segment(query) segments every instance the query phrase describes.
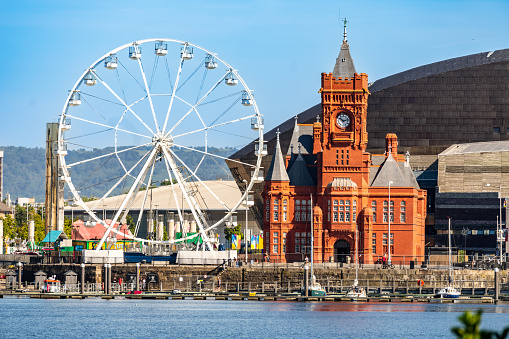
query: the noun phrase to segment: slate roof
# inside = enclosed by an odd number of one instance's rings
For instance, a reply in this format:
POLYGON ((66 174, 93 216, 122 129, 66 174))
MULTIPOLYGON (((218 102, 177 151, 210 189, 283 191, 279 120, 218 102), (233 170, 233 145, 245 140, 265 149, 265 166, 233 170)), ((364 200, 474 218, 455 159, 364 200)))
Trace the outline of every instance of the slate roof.
POLYGON ((354 64, 349 50, 349 46, 346 40, 344 40, 341 46, 340 51, 333 70, 333 76, 337 78, 349 78, 353 77, 356 72, 354 64))
POLYGON ((414 187, 419 189, 419 187, 410 166, 407 162, 402 162, 398 163, 394 158, 391 152, 379 168, 372 167, 370 171, 371 182, 370 187, 389 187, 389 181, 392 181, 391 187, 414 187))
POLYGON ((288 149, 286 153, 287 155, 291 155, 299 152, 299 144, 300 146, 300 153, 304 155, 312 154, 313 150, 313 126, 309 124, 300 125, 296 123, 294 129, 292 136, 288 149))
POLYGON ((281 149, 279 139, 279 135, 278 133, 277 140, 274 155, 271 162, 269 169, 266 176, 265 181, 290 181, 289 177, 286 171, 285 163, 281 149))
POLYGON ((288 172, 288 175, 290 179, 290 185, 295 186, 316 186, 316 185, 309 172, 305 162, 301 154, 299 153, 296 159, 291 167, 288 172))

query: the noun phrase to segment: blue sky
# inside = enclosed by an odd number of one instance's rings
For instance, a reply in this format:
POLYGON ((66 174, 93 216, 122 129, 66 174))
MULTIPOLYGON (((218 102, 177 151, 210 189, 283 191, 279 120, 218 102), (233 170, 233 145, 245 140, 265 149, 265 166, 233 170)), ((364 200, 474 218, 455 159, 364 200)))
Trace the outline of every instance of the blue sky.
POLYGON ((146 38, 171 38, 189 41, 215 52, 237 69, 254 93, 268 129, 319 102, 320 73, 332 71, 340 46, 343 32, 338 17, 348 17, 348 38, 357 71, 367 73, 371 82, 389 75, 422 65, 450 58, 486 51, 509 48, 509 1, 237 1, 54 1, 5 1, 0 1, 0 109, 2 120, 0 146, 44 147, 46 122, 56 122, 62 110, 68 91, 87 67, 103 54, 123 44, 146 38))

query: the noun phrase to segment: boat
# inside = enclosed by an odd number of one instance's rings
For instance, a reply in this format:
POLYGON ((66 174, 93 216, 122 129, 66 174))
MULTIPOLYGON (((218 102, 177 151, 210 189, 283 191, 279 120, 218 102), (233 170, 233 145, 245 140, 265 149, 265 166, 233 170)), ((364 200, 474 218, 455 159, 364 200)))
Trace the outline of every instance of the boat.
MULTIPOLYGON (((311 221, 310 219, 311 227, 311 249, 310 253, 311 257, 311 283, 308 289, 308 296, 315 297, 326 296, 326 291, 320 284, 316 282, 316 278, 314 274, 314 268, 313 264, 314 260, 314 231, 313 233, 314 228, 313 223, 314 219, 313 214, 313 201, 312 194, 310 194, 311 206, 311 221)), ((302 295, 305 295, 306 291, 304 289, 302 295)))
POLYGON ((367 296, 366 292, 364 288, 359 288, 358 286, 358 282, 357 277, 354 281, 354 282, 347 292, 346 297, 357 299, 355 298, 366 298, 367 296))
POLYGON ((59 293, 61 290, 61 286, 60 281, 56 279, 56 276, 53 276, 43 281, 43 284, 42 288, 43 292, 50 293, 59 293))
POLYGON ((453 275, 452 259, 451 242, 451 220, 449 217, 448 230, 448 252, 449 270, 449 274, 448 285, 440 290, 436 295, 440 298, 459 298, 461 294, 457 289, 453 287, 453 280, 454 282, 453 275))
POLYGON ((356 274, 355 279, 352 285, 348 290, 346 296, 347 297, 352 298, 355 300, 358 298, 366 298, 367 296, 366 292, 364 288, 359 288, 358 283, 358 272, 359 268, 358 255, 357 238, 358 232, 356 227, 355 234, 355 250, 356 274))

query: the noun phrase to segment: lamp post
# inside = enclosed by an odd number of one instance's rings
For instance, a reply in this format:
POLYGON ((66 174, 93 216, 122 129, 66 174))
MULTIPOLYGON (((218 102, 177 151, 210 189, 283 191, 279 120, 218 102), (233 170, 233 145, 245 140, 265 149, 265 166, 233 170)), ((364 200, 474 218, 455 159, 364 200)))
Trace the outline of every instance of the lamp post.
POLYGON ((391 267, 391 184, 393 184, 393 181, 389 181, 388 184, 388 232, 388 266, 391 267))
POLYGON ((248 189, 247 191, 248 181, 245 179, 242 181, 246 183, 245 202, 245 261, 246 265, 248 261, 248 239, 247 241, 248 230, 248 189))
MULTIPOLYGON (((502 191, 502 186, 501 184, 498 186, 499 190, 499 214, 497 222, 496 239, 496 244, 498 245, 499 249, 499 253, 500 263, 502 263, 503 257, 503 252, 502 254, 503 249, 502 244, 502 235, 501 237, 502 229, 502 194, 501 189, 502 191)), ((488 183, 488 184, 485 185, 489 187, 492 185, 488 183)))

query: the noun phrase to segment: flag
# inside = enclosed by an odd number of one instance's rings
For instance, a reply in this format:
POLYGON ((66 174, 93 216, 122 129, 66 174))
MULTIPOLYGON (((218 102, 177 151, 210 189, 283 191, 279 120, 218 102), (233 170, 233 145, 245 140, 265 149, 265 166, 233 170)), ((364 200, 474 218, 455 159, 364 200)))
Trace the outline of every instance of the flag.
POLYGON ((251 238, 251 244, 250 248, 252 249, 256 249, 257 247, 257 237, 254 235, 252 235, 251 238))
POLYGON ((231 235, 232 249, 237 249, 237 236, 236 234, 233 234, 231 235))
POLYGON ((257 241, 258 249, 263 250, 263 236, 261 235, 257 235, 257 239, 258 237, 257 241))
POLYGON ((233 234, 232 237, 232 249, 237 249, 235 250, 241 249, 241 239, 240 235, 233 234))

